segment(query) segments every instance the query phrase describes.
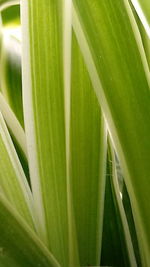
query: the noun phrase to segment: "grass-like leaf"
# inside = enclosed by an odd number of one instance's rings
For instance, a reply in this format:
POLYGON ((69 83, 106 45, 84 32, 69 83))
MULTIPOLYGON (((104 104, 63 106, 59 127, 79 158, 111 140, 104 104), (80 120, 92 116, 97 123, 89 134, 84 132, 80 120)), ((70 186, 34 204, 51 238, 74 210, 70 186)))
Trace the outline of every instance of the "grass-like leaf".
POLYGON ((1 92, 0 95, 0 110, 5 120, 7 125, 9 128, 9 130, 15 139, 15 140, 22 151, 25 157, 27 158, 26 138, 24 130, 20 124, 20 123, 11 109, 11 108, 6 101, 1 92))
MULTIPOLYGON (((53 266, 58 267, 87 266, 103 264, 117 265, 136 267, 140 264, 144 267, 149 267, 150 249, 150 223, 149 208, 150 196, 149 192, 150 158, 150 70, 149 65, 150 11, 149 0, 108 0, 54 0, 21 0, 22 47, 23 109, 22 108, 21 75, 20 43, 9 36, 9 40, 3 39, 3 47, 1 55, 0 130, 0 258, 0 264, 6 266, 53 266), (117 174, 115 152, 119 159, 130 200, 127 204, 123 206, 117 174), (108 169, 111 175, 107 179, 105 199, 105 181, 107 140, 106 127, 111 137, 108 169), (104 239, 112 237, 119 238, 111 252, 111 261, 107 261, 106 255, 110 250, 104 239), (109 212, 111 227, 109 236, 109 225, 105 225, 102 238, 102 227, 109 212), (117 250, 122 253, 118 260, 112 253, 117 250), (28 174, 28 164, 30 173, 28 178, 32 181, 29 186, 24 171, 28 174), (133 250, 139 247, 140 256, 133 250), (131 234, 132 229, 136 230, 138 234, 131 234), (104 200, 106 209, 104 214, 104 200), (113 215, 117 216, 111 221, 113 215), (23 128, 25 123, 25 133, 23 128), (102 239, 103 246, 101 251, 102 239)), ((19 4, 19 0, 0 0, 0 10, 5 25, 19 17, 19 6, 11 7, 19 4)), ((111 240, 112 247, 115 241, 111 240)))
POLYGON ((146 30, 141 20, 136 11, 135 6, 134 7, 131 3, 131 7, 136 21, 140 32, 142 41, 146 56, 149 67, 150 70, 150 28, 149 26, 149 30, 146 30))
POLYGON ((75 250, 74 239, 70 234, 70 226, 72 230, 72 211, 67 211, 70 204, 68 194, 68 175, 66 167, 66 139, 65 132, 68 134, 67 128, 65 129, 66 115, 64 111, 64 63, 63 47, 64 34, 62 25, 65 19, 63 15, 64 1, 35 0, 31 1, 23 0, 21 5, 23 34, 23 89, 25 124, 31 181, 39 224, 39 235, 54 255, 63 266, 68 266, 71 260, 70 257, 75 261, 77 252, 75 250))
POLYGON ((149 157, 150 159, 150 141, 149 137, 150 127, 149 121, 150 115, 150 104, 149 73, 146 61, 138 35, 133 15, 127 1, 116 1, 114 6, 114 1, 82 1, 74 0, 75 9, 77 16, 74 16, 74 26, 90 75, 100 103, 104 112, 112 134, 121 162, 127 186, 130 196, 137 229, 141 233, 142 239, 139 237, 140 248, 143 258, 143 265, 148 267, 150 254, 149 250, 150 234, 150 220, 148 202, 149 204, 149 181, 148 181, 150 170, 149 157))
POLYGON ((3 38, 2 54, 1 59, 1 89, 10 106, 16 115, 16 116, 23 127, 23 119, 22 98, 22 91, 21 70, 21 46, 19 41, 15 38, 10 35, 4 31, 3 38))
POLYGON ((130 201, 126 186, 125 187, 125 182, 123 185, 122 196, 122 200, 128 223, 128 224, 130 231, 131 236, 133 245, 136 258, 138 266, 140 267, 142 266, 141 263, 141 257, 139 251, 139 247, 137 239, 137 235, 138 233, 136 232, 134 220, 132 210, 130 201))
POLYGON ((75 36, 73 33, 72 44, 72 58, 71 103, 71 140, 70 145, 71 153, 70 157, 72 188, 75 212, 75 218, 77 229, 78 242, 79 246, 80 262, 81 266, 96 266, 100 264, 100 258, 103 216, 104 196, 105 189, 106 157, 106 151, 107 147, 106 142, 106 132, 104 120, 94 91, 84 62, 75 36))
POLYGON ((129 228, 128 223, 123 205, 122 198, 121 199, 119 184, 117 174, 116 164, 116 160, 114 148, 110 140, 109 141, 110 149, 109 153, 110 153, 109 157, 112 164, 112 173, 111 180, 112 190, 114 201, 116 208, 117 212, 117 216, 120 226, 120 228, 122 228, 123 237, 124 241, 123 239, 124 245, 123 243, 125 259, 126 265, 133 267, 137 267, 138 266, 136 260, 133 245, 131 237, 129 228))
POLYGON ((150 9, 149 0, 130 0, 134 7, 140 20, 141 20, 141 24, 142 23, 145 30, 147 34, 149 39, 150 39, 150 9))
POLYGON ((104 219, 103 226, 102 242, 101 261, 101 266, 111 266, 109 265, 116 266, 128 266, 129 264, 126 247, 125 246, 123 230, 121 224, 120 216, 118 216, 119 212, 118 213, 118 208, 116 204, 116 198, 114 192, 113 194, 112 185, 112 161, 110 153, 108 153, 107 158, 107 167, 106 180, 105 199, 104 214, 103 221, 104 219))
POLYGON ((24 218, 29 224, 34 229, 34 225, 33 221, 34 215, 33 200, 30 188, 29 187, 25 176, 14 147, 10 136, 3 118, 1 114, 0 115, 0 148, 1 152, 0 163, 0 184, 1 190, 8 199, 17 210, 24 218))
POLYGON ((55 259, 47 249, 41 242, 23 219, 19 215, 0 192, 0 233, 0 266, 11 267, 9 266, 18 267, 38 266, 47 267, 61 267, 55 259))

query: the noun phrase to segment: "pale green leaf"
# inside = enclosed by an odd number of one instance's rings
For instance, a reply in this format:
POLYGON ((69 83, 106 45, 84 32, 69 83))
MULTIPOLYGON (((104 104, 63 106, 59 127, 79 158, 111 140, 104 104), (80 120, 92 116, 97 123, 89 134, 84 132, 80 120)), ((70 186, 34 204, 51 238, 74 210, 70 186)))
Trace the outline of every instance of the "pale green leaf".
POLYGON ((27 156, 26 139, 25 133, 23 129, 15 115, 6 101, 1 92, 0 94, 0 110, 8 126, 11 133, 15 139, 18 145, 22 151, 25 156, 26 158, 27 156))
POLYGON ((131 2, 133 5, 138 15, 140 20, 141 20, 141 24, 142 23, 145 30, 150 40, 150 7, 149 0, 128 0, 130 1, 128 2, 132 1, 131 2))
POLYGON ((27 158, 27 154, 26 139, 25 133, 23 129, 20 124, 15 115, 6 101, 1 92, 0 94, 0 110, 4 118, 6 123, 14 145, 18 156, 21 163, 25 172, 26 177, 30 182, 29 174, 27 158))
POLYGON ((123 185, 122 196, 122 200, 124 207, 124 208, 126 215, 129 227, 132 240, 133 245, 136 258, 137 262, 139 267, 142 267, 141 262, 141 257, 140 257, 138 241, 137 236, 138 233, 136 232, 135 225, 133 217, 132 208, 131 210, 131 205, 129 197, 125 183, 123 185))
POLYGON ((84 62, 76 39, 73 33, 72 42, 72 57, 71 102, 71 138, 70 147, 71 153, 70 157, 71 179, 73 197, 75 212, 75 218, 77 229, 78 242, 80 261, 81 266, 96 266, 100 264, 101 239, 102 237, 103 210, 104 206, 105 179, 106 167, 106 151, 107 147, 106 142, 106 131, 103 117, 94 91, 84 62))
POLYGON ((11 203, 16 210, 20 213, 33 229, 34 229, 34 211, 32 194, 23 171, 22 167, 20 163, 14 147, 8 131, 3 118, 1 114, 0 115, 0 152, 1 150, 0 159, 0 191, 4 193, 4 194, 11 203))
POLYGON ((29 267, 33 266, 50 267, 60 267, 60 266, 53 256, 41 242, 34 233, 29 227, 26 223, 19 215, 4 197, 0 192, 0 251, 0 266, 11 267, 9 266, 16 267, 29 267))
POLYGON ((140 251, 142 256, 143 266, 149 266, 150 250, 149 252, 150 232, 150 223, 149 208, 148 204, 150 200, 149 187, 150 163, 149 165, 150 155, 150 140, 149 136, 150 128, 150 109, 149 70, 145 55, 134 18, 127 0, 121 1, 111 1, 92 1, 88 0, 84 1, 74 0, 73 25, 94 87, 106 118, 119 155, 132 205, 136 228, 141 234, 139 238, 140 251))
POLYGON ((150 32, 149 35, 145 28, 140 18, 136 12, 136 11, 135 7, 131 4, 131 7, 136 21, 140 32, 143 44, 143 45, 145 52, 147 60, 149 67, 150 69, 150 32))
POLYGON ((75 266, 79 266, 78 246, 76 232, 76 226, 74 214, 73 202, 71 178, 70 167, 70 139, 71 109, 71 70, 72 42, 72 0, 63 0, 63 7, 62 11, 63 21, 62 20, 63 26, 63 34, 62 32, 63 40, 63 68, 64 90, 64 95, 65 129, 65 138, 66 160, 66 176, 67 196, 67 200, 68 222, 68 227, 69 247, 69 261, 68 265, 70 266, 74 265, 75 266))
POLYGON ((69 262, 77 260, 77 253, 76 249, 75 232, 70 233, 70 229, 74 229, 74 224, 70 199, 70 187, 68 184, 68 168, 66 163, 67 157, 67 145, 68 139, 64 134, 68 135, 69 124, 65 129, 66 115, 64 111, 64 63, 63 46, 64 34, 62 25, 65 19, 63 15, 64 1, 35 0, 31 1, 23 0, 21 3, 21 10, 23 45, 23 95, 24 103, 25 125, 27 140, 27 146, 29 158, 29 166, 33 193, 39 225, 38 232, 40 236, 62 266, 69 266, 69 262))
POLYGON ((110 150, 109 153, 110 153, 109 157, 111 161, 112 165, 112 175, 111 177, 112 191, 118 215, 117 213, 117 217, 119 221, 120 219, 120 226, 122 229, 124 242, 123 246, 124 248, 124 254, 126 254, 125 261, 127 266, 136 267, 138 266, 137 263, 135 256, 133 245, 131 237, 129 228, 128 223, 123 205, 122 199, 119 186, 117 174, 116 164, 116 160, 115 153, 113 145, 109 139, 110 150))

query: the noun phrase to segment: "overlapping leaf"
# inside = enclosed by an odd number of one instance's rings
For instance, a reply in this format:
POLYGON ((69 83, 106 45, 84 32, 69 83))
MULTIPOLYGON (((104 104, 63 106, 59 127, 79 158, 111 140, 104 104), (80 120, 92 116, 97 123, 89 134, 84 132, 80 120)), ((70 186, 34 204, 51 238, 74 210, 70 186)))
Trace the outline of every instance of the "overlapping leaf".
POLYGON ((60 267, 59 263, 55 259, 51 254, 32 231, 27 224, 19 215, 0 192, 0 232, 1 230, 0 239, 0 265, 3 266, 8 267, 12 266, 17 267, 39 266, 46 267, 60 267))
POLYGON ((23 42, 23 92, 24 102, 25 124, 27 139, 27 143, 29 158, 29 165, 33 192, 39 224, 39 235, 46 244, 62 266, 68 266, 72 258, 76 260, 76 254, 74 243, 73 232, 70 233, 73 223, 70 207, 70 198, 68 198, 68 175, 66 169, 66 144, 65 127, 64 98, 64 89, 63 48, 63 41, 64 35, 62 26, 64 19, 63 15, 64 1, 51 1, 47 0, 41 1, 37 0, 31 1, 23 0, 21 8, 22 12, 23 42))
POLYGON ((74 0, 74 27, 85 60, 100 103, 104 112, 117 149, 120 157, 130 197, 137 229, 141 233, 142 239, 139 237, 140 248, 142 255, 143 265, 148 267, 149 263, 150 222, 149 209, 149 182, 150 166, 149 162, 150 156, 150 140, 149 136, 150 128, 150 101, 149 78, 148 66, 146 64, 146 59, 142 50, 140 42, 131 10, 127 1, 115 1, 115 6, 113 1, 82 1, 74 0))
POLYGON ((103 117, 101 113, 99 105, 85 66, 75 35, 73 33, 72 44, 72 58, 71 103, 71 138, 70 147, 71 153, 70 157, 72 189, 75 212, 75 221, 76 221, 80 261, 81 266, 96 266, 100 264, 100 258, 103 216, 105 184, 106 162, 106 131, 103 117))

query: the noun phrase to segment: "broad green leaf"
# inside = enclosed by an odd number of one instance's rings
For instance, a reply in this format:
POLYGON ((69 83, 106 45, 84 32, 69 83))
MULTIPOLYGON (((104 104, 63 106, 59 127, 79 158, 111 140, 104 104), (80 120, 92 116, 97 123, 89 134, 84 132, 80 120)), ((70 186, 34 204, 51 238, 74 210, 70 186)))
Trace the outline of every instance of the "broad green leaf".
POLYGON ((104 201, 105 183, 106 161, 106 151, 107 147, 106 142, 106 131, 103 118, 101 113, 100 108, 87 71, 76 39, 73 33, 72 42, 72 54, 71 99, 71 136, 70 147, 71 153, 70 157, 71 181, 75 213, 75 218, 77 229, 80 262, 81 266, 98 266, 100 263, 101 239, 102 235, 103 211, 104 201))
POLYGON ((19 215, 1 193, 0 194, 0 251, 0 266, 11 267, 9 266, 16 267, 20 267, 39 266, 46 267, 60 267, 60 266, 53 256, 41 242, 34 233, 29 227, 26 223, 19 215))
POLYGON ((4 31, 3 38, 3 43, 1 61, 1 89, 6 99, 22 126, 23 126, 23 117, 22 98, 22 91, 21 70, 21 45, 19 41, 14 37, 11 36, 11 33, 7 32, 4 31))
POLYGON ((23 0, 21 3, 21 15, 23 43, 23 95, 24 103, 25 125, 26 132, 30 174, 33 193, 39 225, 38 232, 41 238, 49 248, 61 265, 67 267, 72 259, 76 260, 76 254, 74 242, 73 232, 71 233, 70 229, 74 229, 70 199, 70 187, 68 184, 68 166, 66 163, 68 152, 66 154, 66 141, 69 142, 65 135, 65 131, 68 136, 69 125, 65 128, 66 113, 64 111, 64 68, 63 45, 64 35, 62 26, 64 21, 64 1, 42 0, 44 1, 35 0, 31 1, 23 0))
POLYGON ((34 229, 34 219, 35 213, 34 215, 33 200, 32 195, 25 176, 21 165, 12 142, 8 131, 2 116, 0 113, 0 152, 1 150, 0 159, 0 191, 4 193, 4 194, 11 203, 15 209, 19 212, 33 229, 34 229))
POLYGON ((67 199, 68 221, 68 227, 69 247, 69 261, 68 265, 71 266, 78 266, 80 265, 79 261, 78 248, 75 218, 74 215, 72 188, 70 166, 70 138, 71 116, 71 71, 72 42, 72 0, 64 0, 63 3, 62 15, 63 17, 63 35, 62 33, 63 39, 63 68, 64 90, 64 98, 65 132, 65 138, 66 160, 66 175, 67 195, 67 199))
POLYGON ((150 140, 149 136, 150 128, 150 108, 149 71, 137 28, 134 18, 127 0, 122 1, 116 0, 114 6, 114 1, 110 0, 108 1, 86 0, 84 1, 74 0, 73 19, 73 25, 94 87, 112 135, 120 160, 131 201, 136 228, 139 233, 138 238, 142 259, 143 266, 149 266, 150 251, 149 247, 150 239, 150 223, 149 208, 150 196, 149 192, 150 156, 150 140))

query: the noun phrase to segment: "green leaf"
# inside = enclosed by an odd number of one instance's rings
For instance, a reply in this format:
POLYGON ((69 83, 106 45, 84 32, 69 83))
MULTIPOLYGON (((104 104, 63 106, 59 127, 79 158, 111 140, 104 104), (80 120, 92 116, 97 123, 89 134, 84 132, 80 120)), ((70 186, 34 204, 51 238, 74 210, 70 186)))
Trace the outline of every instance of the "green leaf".
POLYGON ((112 163, 112 171, 111 182, 112 190, 114 201, 116 208, 117 213, 117 217, 119 224, 120 229, 123 235, 122 237, 123 249, 125 264, 126 266, 130 266, 133 267, 133 266, 137 267, 137 264, 135 256, 134 250, 129 228, 128 223, 125 212, 122 200, 122 196, 120 192, 119 184, 118 179, 116 165, 116 158, 114 148, 110 138, 109 139, 109 150, 110 148, 109 154, 110 152, 109 157, 112 163))
MULTIPOLYGON (((3 10, 1 14, 2 14, 2 19, 3 25, 8 27, 8 26, 10 27, 18 25, 20 25, 20 5, 18 3, 15 5, 11 5, 9 6, 10 3, 14 4, 17 2, 15 1, 11 2, 9 2, 8 7, 5 3, 5 5, 3 5, 4 10, 3 10)), ((6 3, 6 1, 4 2, 6 3)))
POLYGON ((150 40, 150 9, 149 0, 130 0, 130 1, 133 5, 141 21, 141 23, 142 23, 145 30, 146 31, 149 38, 150 40))
POLYGON ((140 27, 139 25, 140 29, 141 35, 143 43, 143 44, 145 51, 147 59, 147 60, 149 67, 150 70, 150 39, 145 31, 145 30, 141 24, 140 23, 140 27))
POLYGON ((0 149, 1 153, 0 160, 0 189, 11 203, 15 209, 19 212, 34 230, 34 215, 33 200, 32 195, 25 176, 22 168, 18 158, 14 147, 12 142, 8 131, 2 116, 0 113, 0 149))
POLYGON ((18 267, 38 266, 47 267, 61 267, 51 254, 32 231, 26 223, 12 207, 0 192, 0 234, 0 266, 11 267, 9 266, 18 267))
POLYGON ((23 117, 22 98, 22 91, 21 70, 21 45, 19 41, 14 37, 11 36, 11 32, 9 35, 8 33, 4 31, 3 38, 3 43, 1 61, 1 88, 2 92, 13 111, 21 124, 23 126, 23 117))
POLYGON ((80 263, 83 266, 96 266, 100 264, 101 239, 102 235, 103 212, 105 185, 106 159, 106 151, 107 147, 106 140, 106 131, 104 122, 97 99, 94 91, 84 62, 76 39, 73 33, 72 42, 72 54, 71 99, 71 133, 70 150, 71 182, 75 213, 75 218, 77 229, 78 245, 79 249, 80 263))
POLYGON ((79 266, 78 246, 77 241, 76 230, 76 226, 74 214, 73 201, 71 184, 70 161, 70 132, 71 122, 70 124, 71 116, 71 63, 72 41, 72 0, 64 0, 63 3, 63 13, 62 11, 63 19, 63 35, 62 33, 63 39, 63 67, 64 89, 64 94, 65 128, 65 138, 66 160, 66 174, 67 196, 67 200, 68 222, 68 227, 69 247, 69 261, 68 265, 71 266, 79 266))
POLYGON ((137 234, 135 227, 135 225, 132 212, 131 205, 129 197, 125 183, 123 185, 122 195, 122 199, 124 207, 124 208, 128 222, 129 227, 132 240, 133 245, 136 258, 137 262, 139 267, 143 265, 141 265, 141 260, 140 256, 138 243, 137 234))
POLYGON ((26 178, 27 176, 28 181, 30 181, 29 174, 27 158, 27 157, 26 137, 24 131, 17 119, 15 115, 12 111, 10 107, 6 101, 3 95, 0 92, 0 111, 1 111, 6 123, 14 145, 18 156, 21 163, 25 172, 26 178))
POLYGON ((77 261, 78 263, 75 237, 72 235, 76 232, 71 230, 75 228, 72 212, 68 171, 68 139, 65 135, 65 130, 68 137, 70 119, 66 120, 66 114, 64 111, 64 59, 63 51, 64 47, 64 31, 62 26, 65 19, 63 15, 64 13, 64 1, 43 0, 42 2, 38 0, 29 1, 23 0, 21 3, 21 11, 23 46, 23 95, 24 103, 25 125, 27 140, 27 144, 29 159, 29 165, 34 201, 39 222, 38 231, 39 236, 48 247, 62 266, 70 266, 69 262, 73 261, 75 265, 77 261))
POLYGON ((4 118, 9 129, 9 130, 13 136, 16 142, 20 148, 26 158, 27 158, 26 138, 25 133, 23 129, 15 115, 6 101, 1 92, 0 95, 0 110, 4 118))
POLYGON ((150 70, 150 28, 149 31, 149 35, 144 26, 145 25, 143 25, 141 20, 136 12, 136 11, 133 5, 131 3, 131 7, 136 21, 141 35, 142 41, 144 48, 147 60, 149 67, 150 70))
POLYGON ((111 266, 109 265, 116 266, 126 266, 125 263, 129 264, 127 256, 127 252, 123 245, 125 245, 123 237, 123 230, 121 226, 120 217, 119 215, 118 217, 119 212, 116 205, 116 199, 112 189, 112 161, 110 155, 110 153, 108 153, 107 160, 107 168, 106 179, 105 200, 103 226, 102 244, 101 259, 101 266, 111 266))
POLYGON ((9 127, 8 128, 9 132, 13 143, 17 154, 20 162, 24 171, 26 178, 30 186, 31 189, 31 187, 30 177, 28 163, 28 159, 19 145, 18 142, 12 133, 9 127))
POLYGON ((127 1, 115 1, 115 5, 113 0, 105 1, 92 1, 88 0, 84 1, 74 0, 73 21, 73 25, 94 87, 112 135, 120 159, 130 198, 137 230, 142 238, 138 236, 143 267, 149 266, 150 250, 149 252, 150 234, 150 223, 149 208, 148 204, 150 200, 149 187, 149 182, 150 166, 149 162, 150 156, 150 140, 149 136, 150 128, 150 109, 149 70, 135 21, 129 5, 127 1))

